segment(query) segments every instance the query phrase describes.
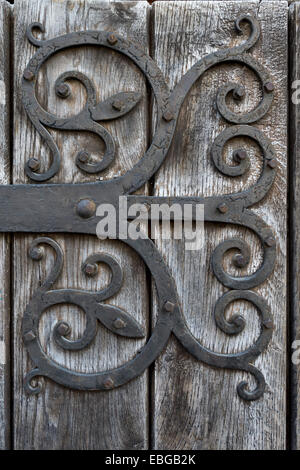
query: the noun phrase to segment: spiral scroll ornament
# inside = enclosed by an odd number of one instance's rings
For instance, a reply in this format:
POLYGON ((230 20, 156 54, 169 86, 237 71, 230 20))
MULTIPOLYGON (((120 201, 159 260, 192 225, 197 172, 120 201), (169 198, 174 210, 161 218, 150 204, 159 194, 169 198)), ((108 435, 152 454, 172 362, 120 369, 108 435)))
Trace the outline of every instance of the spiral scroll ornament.
MULTIPOLYGON (((52 56, 64 49, 89 45, 105 47, 125 55, 137 65, 146 77, 155 97, 157 113, 156 127, 151 144, 137 164, 125 174, 112 180, 77 185, 76 193, 87 194, 100 203, 103 194, 106 201, 115 205, 119 196, 128 195, 129 200, 151 204, 155 197, 131 195, 154 175, 166 157, 173 138, 180 109, 194 83, 210 68, 220 64, 233 63, 241 64, 254 72, 261 86, 261 100, 255 108, 244 113, 234 113, 227 104, 228 99, 242 100, 247 91, 238 83, 226 83, 219 90, 216 97, 217 112, 230 124, 213 142, 211 153, 213 165, 219 173, 233 178, 244 174, 250 167, 249 157, 244 149, 237 149, 233 155, 235 165, 226 164, 223 157, 224 147, 229 140, 239 137, 247 137, 257 144, 262 154, 262 169, 258 180, 249 188, 241 192, 204 198, 168 198, 170 202, 204 204, 205 221, 234 224, 249 229, 257 235, 263 250, 263 259, 257 271, 248 276, 236 277, 228 274, 223 267, 223 258, 229 250, 239 251, 232 260, 239 269, 248 265, 251 249, 243 239, 226 240, 217 246, 212 256, 212 269, 219 282, 229 289, 217 302, 213 313, 217 327, 227 335, 237 335, 245 328, 245 319, 238 314, 227 320, 224 313, 229 304, 237 300, 246 300, 255 307, 260 318, 261 332, 254 344, 245 351, 234 354, 220 354, 203 347, 190 331, 184 318, 174 281, 160 253, 150 239, 124 240, 143 260, 151 273, 157 289, 159 312, 157 322, 147 343, 132 360, 120 367, 109 371, 88 374, 71 371, 55 363, 42 349, 38 331, 41 316, 46 309, 55 305, 67 303, 80 307, 86 315, 86 327, 82 337, 75 341, 69 339, 71 328, 67 322, 58 322, 53 329, 54 342, 63 350, 78 351, 88 347, 94 341, 99 322, 114 334, 132 338, 142 338, 145 334, 141 326, 125 311, 106 302, 122 288, 123 272, 115 258, 103 253, 96 253, 83 262, 82 271, 89 276, 97 276, 98 263, 105 263, 111 272, 111 281, 108 287, 98 292, 69 289, 54 290, 53 286, 60 275, 64 260, 63 252, 55 241, 46 237, 36 239, 28 252, 33 260, 40 262, 44 258, 43 244, 55 251, 55 262, 46 280, 36 291, 26 309, 23 320, 23 340, 35 367, 26 377, 25 384, 28 393, 40 393, 41 385, 33 385, 33 378, 44 376, 64 386, 79 390, 106 390, 121 386, 142 373, 157 357, 166 345, 170 335, 174 334, 184 347, 197 359, 213 367, 246 371, 254 377, 256 385, 252 391, 244 381, 237 386, 238 395, 245 400, 256 400, 263 395, 266 384, 262 374, 252 363, 266 348, 272 336, 273 324, 271 313, 265 300, 250 289, 258 286, 266 280, 273 270, 276 256, 276 242, 271 228, 250 209, 267 195, 274 181, 277 163, 271 143, 253 124, 267 114, 273 99, 274 87, 267 72, 249 53, 260 37, 260 27, 258 21, 250 15, 243 15, 235 21, 236 31, 242 35, 241 23, 248 23, 251 31, 247 39, 236 47, 220 50, 202 58, 186 73, 171 92, 157 64, 134 42, 115 33, 104 31, 86 31, 70 33, 53 39, 36 40, 33 29, 45 30, 40 23, 32 23, 27 30, 27 38, 38 50, 26 67, 22 79, 23 104, 29 118, 51 151, 52 159, 49 168, 44 172, 40 172, 40 160, 30 157, 25 166, 26 174, 32 181, 42 183, 56 175, 60 167, 60 152, 48 129, 94 132, 105 144, 105 152, 100 161, 93 162, 85 148, 75 156, 75 163, 80 170, 90 174, 102 172, 113 162, 116 150, 114 139, 100 122, 116 119, 134 111, 142 97, 139 93, 124 91, 98 103, 93 81, 81 72, 69 71, 59 76, 54 85, 57 97, 67 100, 72 93, 70 80, 77 80, 85 87, 87 97, 85 106, 79 114, 66 118, 60 118, 44 110, 36 98, 35 87, 38 73, 42 65, 52 56)), ((93 225, 84 226, 76 219, 75 232, 92 233, 93 225)), ((49 184, 38 185, 41 191, 49 190, 49 184)), ((70 185, 63 185, 65 191, 70 191, 70 185)), ((51 185, 51 187, 60 189, 62 185, 51 185)))

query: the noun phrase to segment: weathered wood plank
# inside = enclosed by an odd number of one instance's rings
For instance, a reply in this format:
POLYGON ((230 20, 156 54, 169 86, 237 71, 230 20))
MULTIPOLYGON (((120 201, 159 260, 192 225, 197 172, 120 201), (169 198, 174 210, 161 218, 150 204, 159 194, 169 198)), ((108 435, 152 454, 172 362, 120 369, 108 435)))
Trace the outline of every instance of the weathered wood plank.
MULTIPOLYGON (((8 449, 10 445, 10 236, 6 235, 0 235, 0 280, 1 284, 0 289, 0 450, 8 449)), ((0 184, 10 184, 10 115, 9 111, 10 101, 10 67, 9 63, 10 53, 10 37, 11 15, 11 8, 5 1, 1 0, 0 3, 0 111, 0 184)))
MULTIPOLYGON (((166 351, 155 364, 153 390, 153 448, 158 449, 284 449, 286 441, 286 354, 286 209, 287 141, 287 2, 215 2, 154 2, 154 38, 153 49, 155 59, 173 87, 190 67, 205 54, 237 44, 244 39, 235 34, 234 21, 239 15, 250 13, 259 19, 262 30, 262 37, 250 52, 268 71, 276 88, 273 104, 266 116, 255 124, 273 143, 279 163, 278 173, 271 193, 253 210, 273 228, 278 242, 276 267, 274 273, 265 283, 254 290, 267 300, 274 317, 275 331, 269 348, 254 362, 266 378, 267 388, 263 397, 257 401, 246 403, 237 396, 236 387, 241 380, 249 381, 250 387, 255 385, 247 374, 212 369, 196 361, 174 340, 169 343, 166 351)), ((226 157, 230 162, 232 150, 244 146, 251 156, 251 168, 247 175, 235 179, 223 176, 212 166, 209 147, 221 131, 228 126, 218 113, 214 104, 218 88, 229 81, 239 82, 245 86, 247 95, 241 104, 232 106, 237 110, 253 109, 260 97, 258 81, 244 66, 226 65, 212 69, 193 87, 182 109, 173 146, 164 164, 155 179, 154 194, 159 196, 188 195, 211 195, 235 192, 250 186, 260 176, 261 154, 251 141, 237 139, 226 149, 226 157)), ((203 345, 214 351, 225 353, 243 351, 254 342, 259 333, 258 317, 254 308, 245 302, 234 303, 227 313, 229 317, 233 312, 242 314, 246 320, 246 328, 239 336, 229 338, 218 329, 213 320, 213 307, 225 290, 213 275, 210 265, 211 252, 221 241, 236 236, 246 239, 251 249, 249 272, 256 271, 261 260, 261 248, 253 234, 233 226, 220 226, 207 224, 205 231, 205 249, 198 252, 185 251, 182 241, 157 240, 157 245, 162 251, 175 279, 184 314, 190 329, 203 345)), ((225 263, 227 271, 237 276, 249 271, 234 269, 229 258, 225 263)))
MULTIPOLYGON (((158 1, 167 2, 179 2, 188 1, 186 0, 149 0, 149 3, 153 3, 158 1)), ((229 2, 236 2, 243 3, 243 2, 247 3, 249 1, 247 0, 224 0, 222 1, 229 2)), ((294 0, 261 0, 265 2, 268 1, 274 2, 275 1, 285 1, 289 4, 294 2, 294 0)), ((189 0, 192 1, 202 1, 207 2, 207 0, 189 0)), ((214 2, 218 2, 221 0, 210 0, 210 1, 214 2)))
POLYGON ((290 279, 291 325, 291 333, 289 349, 291 356, 291 445, 293 450, 300 449, 300 405, 299 386, 300 380, 299 357, 300 321, 300 282, 299 265, 300 259, 299 255, 300 239, 299 231, 300 225, 299 217, 300 213, 300 166, 299 155, 300 131, 300 116, 299 109, 300 103, 299 99, 300 69, 299 61, 300 57, 300 30, 299 26, 300 10, 300 2, 295 2, 290 8, 289 12, 290 48, 290 86, 291 94, 290 117, 290 215, 290 279))
MULTIPOLYGON (((169 2, 174 1, 178 2, 185 1, 187 0, 148 0, 149 2, 149 3, 153 4, 154 2, 161 1, 169 2)), ((224 0, 222 1, 229 2, 240 2, 238 3, 248 2, 248 0, 224 0)), ((294 2, 294 0, 274 0, 277 1, 286 1, 286 3, 290 4, 294 2)), ((268 1, 273 2, 275 1, 273 0, 261 0, 264 2, 268 1)), ((221 0, 210 0, 210 1, 214 2, 218 2, 221 0)), ((189 0, 192 1, 208 1, 206 0, 189 0)))
MULTIPOLYGON (((46 259, 37 264, 27 259, 27 251, 33 236, 16 235, 14 249, 15 280, 14 285, 14 360, 15 372, 14 395, 14 443, 16 449, 142 449, 148 447, 148 383, 147 372, 122 388, 107 392, 78 392, 67 390, 48 381, 44 382, 44 390, 39 396, 26 396, 23 387, 23 377, 33 367, 22 344, 20 332, 22 316, 28 301, 53 262, 53 254, 47 251, 46 259)), ((25 116, 20 100, 20 81, 22 72, 35 51, 25 38, 25 29, 30 22, 37 21, 44 23, 47 37, 52 37, 72 31, 92 29, 103 30, 112 30, 126 36, 135 38, 147 51, 148 45, 148 13, 149 5, 145 2, 129 3, 114 3, 97 1, 17 0, 15 4, 15 59, 16 91, 15 104, 14 183, 30 182, 25 178, 24 165, 29 156, 40 156, 47 166, 48 155, 43 143, 25 116)), ((47 108, 58 114, 74 114, 86 101, 79 84, 72 83, 73 97, 67 100, 60 100, 54 95, 53 86, 56 78, 63 72, 70 70, 79 70, 87 75, 94 81, 101 100, 121 91, 141 91, 144 98, 131 115, 106 124, 118 144, 118 153, 116 161, 109 170, 100 176, 107 178, 123 173, 139 159, 147 146, 148 132, 148 103, 144 77, 129 60, 104 48, 82 48, 67 51, 52 58, 40 75, 38 86, 40 100, 47 108)), ((81 263, 92 253, 102 251, 113 254, 124 269, 124 283, 120 292, 108 302, 120 306, 134 316, 147 332, 148 324, 148 299, 145 268, 140 259, 119 242, 101 242, 95 237, 53 235, 54 239, 62 246, 65 254, 64 270, 55 288, 69 287, 93 290, 99 290, 109 279, 107 271, 103 268, 96 279, 86 280, 81 271, 81 263)), ((78 337, 82 334, 85 322, 83 314, 69 305, 48 310, 41 320, 40 339, 48 354, 61 364, 77 371, 101 371, 123 364, 137 353, 144 341, 117 337, 101 326, 96 339, 89 350, 67 354, 54 345, 52 335, 54 326, 58 319, 64 319, 72 325, 72 337, 78 337)), ((98 138, 80 133, 53 133, 62 153, 62 168, 52 182, 64 182, 95 181, 97 177, 81 174, 75 166, 75 156, 80 148, 89 150, 97 157, 101 144, 98 138)))

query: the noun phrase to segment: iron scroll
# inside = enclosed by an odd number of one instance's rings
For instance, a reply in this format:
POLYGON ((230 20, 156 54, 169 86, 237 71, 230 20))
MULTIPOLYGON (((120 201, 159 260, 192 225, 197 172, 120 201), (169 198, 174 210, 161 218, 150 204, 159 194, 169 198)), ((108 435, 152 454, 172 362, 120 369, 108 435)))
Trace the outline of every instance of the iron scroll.
POLYGON ((276 254, 276 243, 272 230, 251 210, 252 206, 264 198, 273 184, 277 164, 271 143, 253 124, 267 113, 272 103, 274 88, 267 71, 248 53, 260 37, 260 27, 258 21, 250 15, 243 15, 235 21, 237 32, 242 33, 241 22, 248 22, 251 30, 249 37, 240 45, 210 54, 197 62, 171 91, 156 63, 135 43, 114 33, 105 31, 86 31, 70 33, 50 40, 37 40, 33 33, 34 27, 44 32, 42 24, 34 23, 27 28, 27 39, 39 49, 25 68, 22 81, 23 105, 30 120, 52 152, 52 161, 46 172, 40 172, 39 160, 32 158, 26 163, 25 172, 33 182, 44 184, 21 185, 0 188, 9 205, 14 209, 22 202, 22 214, 15 220, 13 210, 4 212, 1 231, 43 232, 54 233, 62 232, 96 234, 95 208, 101 203, 108 202, 116 207, 120 196, 128 195, 129 204, 154 202, 204 204, 205 221, 233 224, 248 228, 256 234, 263 248, 263 261, 255 273, 242 277, 234 277, 225 272, 222 262, 225 253, 234 248, 240 252, 234 257, 237 267, 245 267, 249 262, 249 247, 242 239, 232 239, 222 242, 215 250, 212 257, 212 269, 219 282, 229 289, 217 302, 214 313, 216 324, 225 334, 234 335, 244 330, 245 322, 240 315, 227 321, 224 314, 228 305, 238 299, 247 300, 255 306, 260 318, 261 332, 254 344, 245 351, 234 354, 219 354, 205 348, 191 333, 185 321, 174 281, 159 251, 150 239, 124 240, 144 261, 151 273, 157 288, 159 313, 156 325, 149 340, 136 357, 119 368, 103 372, 87 374, 72 371, 59 365, 46 355, 41 346, 38 335, 39 320, 43 312, 51 306, 66 303, 77 305, 85 312, 87 320, 85 331, 79 340, 69 341, 70 326, 64 322, 57 323, 53 332, 54 341, 63 349, 79 351, 89 346, 96 335, 99 322, 115 334, 131 337, 143 337, 144 333, 140 325, 123 310, 104 303, 122 287, 122 271, 117 261, 106 253, 97 253, 85 261, 83 269, 87 275, 96 274, 98 263, 105 263, 112 273, 110 286, 97 293, 70 289, 52 290, 62 269, 63 253, 59 245, 49 238, 39 238, 34 241, 29 256, 38 261, 43 257, 42 244, 50 245, 55 253, 56 259, 50 275, 35 292, 24 314, 22 330, 24 343, 35 367, 25 378, 27 392, 40 393, 40 385, 32 386, 32 379, 38 376, 45 376, 64 386, 79 390, 106 390, 121 386, 142 373, 160 354, 172 333, 193 356, 211 366, 246 371, 253 375, 256 381, 256 388, 250 391, 244 381, 237 386, 238 395, 245 400, 256 400, 263 395, 266 384, 262 374, 252 363, 266 348, 272 336, 273 324, 271 313, 265 300, 250 289, 262 284, 273 271, 276 254), (75 184, 46 184, 59 170, 61 157, 57 145, 47 129, 93 132, 103 140, 106 148, 102 161, 90 163, 88 153, 83 148, 76 156, 75 165, 87 174, 98 173, 109 167, 114 160, 116 149, 114 139, 100 122, 118 118, 133 110, 141 98, 139 93, 121 92, 102 102, 97 102, 94 85, 88 77, 76 71, 65 72, 55 81, 55 91, 60 98, 67 99, 71 93, 68 79, 78 80, 86 89, 87 99, 84 109, 76 116, 60 118, 44 110, 35 96, 36 79, 40 68, 51 56, 64 49, 83 45, 104 46, 125 55, 139 67, 151 86, 157 105, 157 123, 152 142, 146 152, 135 166, 125 174, 109 181, 75 184), (132 194, 153 176, 165 159, 173 138, 180 109, 192 85, 211 67, 230 62, 241 63, 254 71, 261 84, 262 98, 256 108, 243 114, 232 112, 225 99, 230 95, 240 101, 245 91, 239 84, 227 83, 219 89, 216 99, 217 111, 231 125, 216 138, 212 146, 212 161, 218 172, 231 177, 243 175, 249 168, 249 157, 243 148, 235 153, 236 166, 229 165, 223 161, 223 149, 227 141, 236 137, 247 136, 259 145, 263 159, 260 177, 249 189, 237 193, 203 198, 199 197, 162 198, 132 194), (34 219, 37 212, 42 216, 34 219))

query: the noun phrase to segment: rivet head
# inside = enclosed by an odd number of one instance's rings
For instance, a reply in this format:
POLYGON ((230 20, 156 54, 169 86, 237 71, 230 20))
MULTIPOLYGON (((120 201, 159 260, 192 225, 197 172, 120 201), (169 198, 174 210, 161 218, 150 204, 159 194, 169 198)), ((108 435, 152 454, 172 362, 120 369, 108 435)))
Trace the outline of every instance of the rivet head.
POLYGON ((24 340, 27 341, 33 341, 36 337, 35 333, 32 330, 24 334, 24 340))
POLYGON ((174 114, 170 111, 166 111, 163 115, 163 119, 168 122, 174 120, 174 114))
POLYGON ((80 217, 85 218, 89 218, 93 216, 95 214, 96 210, 96 205, 94 201, 89 199, 82 199, 77 205, 77 213, 80 217))
POLYGON ((235 161, 239 162, 246 159, 247 155, 247 152, 243 149, 238 149, 233 152, 233 157, 235 161))
POLYGON ((167 301, 164 305, 164 309, 169 312, 172 313, 173 313, 175 308, 175 304, 169 301, 167 301))
POLYGON ((57 88, 57 93, 60 97, 65 98, 67 98, 70 94, 70 89, 69 89, 68 85, 61 83, 57 88))
POLYGON ((58 325, 57 329, 58 333, 63 336, 67 335, 70 331, 70 327, 69 326, 66 322, 62 322, 58 325))
POLYGON ((118 40, 115 34, 113 33, 109 34, 109 35, 107 39, 108 43, 112 45, 116 44, 118 40))
POLYGON ((36 158, 32 158, 28 160, 28 167, 33 171, 37 171, 40 167, 40 161, 36 158))
POLYGON ((35 261, 38 261, 42 259, 44 254, 44 251, 42 247, 36 247, 34 248, 29 250, 29 254, 31 258, 35 261))
POLYGON ((121 318, 117 318, 113 323, 113 326, 117 329, 121 329, 125 328, 126 324, 121 318))
POLYGON ((245 264, 245 259, 241 254, 238 254, 234 255, 233 259, 234 263, 237 267, 244 267, 246 263, 245 264))
POLYGON ((275 239, 273 237, 269 237, 265 240, 265 244, 269 247, 273 247, 276 243, 275 239))
POLYGON ((80 151, 78 155, 78 158, 80 162, 85 163, 88 161, 89 157, 89 153, 85 151, 80 151))
POLYGON ((278 163, 276 159, 272 159, 267 161, 268 166, 272 169, 275 169, 277 167, 278 163))
POLYGON ((222 204, 219 204, 217 208, 219 212, 223 214, 227 213, 228 209, 228 206, 224 203, 220 203, 222 204))
POLYGON ((33 72, 27 69, 28 70, 25 70, 23 75, 24 79, 28 81, 32 81, 33 80, 35 75, 34 74, 33 72))
POLYGON ((267 92, 272 92, 274 89, 274 84, 272 82, 269 82, 265 83, 264 87, 267 92))
POLYGON ((236 100, 241 100, 245 95, 245 91, 244 89, 240 87, 240 88, 235 89, 233 92, 233 98, 236 100))
POLYGON ((124 102, 120 100, 116 100, 112 102, 112 106, 115 110, 120 111, 122 110, 124 106, 124 102))
POLYGON ((109 378, 107 378, 104 382, 104 388, 107 389, 112 389, 114 387, 114 383, 113 379, 109 378))
POLYGON ((96 275, 98 271, 98 265, 95 263, 88 263, 84 266, 84 270, 85 274, 91 277, 92 277, 96 275))

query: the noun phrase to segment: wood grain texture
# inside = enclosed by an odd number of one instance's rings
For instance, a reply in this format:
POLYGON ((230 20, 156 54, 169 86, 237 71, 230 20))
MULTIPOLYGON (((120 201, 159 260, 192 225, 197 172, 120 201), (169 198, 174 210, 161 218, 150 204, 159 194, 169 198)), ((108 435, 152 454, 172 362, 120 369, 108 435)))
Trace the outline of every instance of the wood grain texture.
MULTIPOLYGON (((187 1, 187 0, 149 0, 149 3, 153 3, 158 1, 165 2, 171 2, 173 1, 173 3, 176 2, 187 1)), ((224 0, 222 1, 229 2, 236 2, 240 3, 240 4, 245 2, 246 3, 249 1, 247 0, 224 0)), ((294 0, 287 0, 286 3, 291 4, 289 3, 294 3, 294 0)), ((188 0, 191 1, 202 1, 207 2, 207 0, 188 0)), ((274 0, 268 0, 263 0, 264 2, 269 1, 274 3, 274 0)), ((209 0, 212 2, 218 2, 221 0, 209 0)), ((275 0, 276 1, 283 1, 281 0, 275 0)))
MULTIPOLYGON (((248 0, 224 0, 222 1, 229 2, 234 2, 234 1, 239 3, 248 2, 248 0)), ((148 0, 150 4, 154 4, 152 3, 159 1, 171 2, 172 0, 153 0, 148 0)), ((290 4, 294 3, 294 0, 287 0, 286 4, 287 3, 290 4)), ((263 0, 264 2, 269 1, 274 3, 274 0, 268 0, 263 0)), ((173 0, 177 2, 185 1, 187 0, 173 0)), ((214 2, 218 2, 221 0, 210 0, 210 1, 214 2)), ((192 1, 208 1, 206 0, 189 0, 192 1)), ((275 0, 276 1, 282 1, 280 0, 275 0)), ((135 0, 131 0, 133 1, 135 0)))
MULTIPOLYGON (((10 235, 0 235, 0 257, 1 261, 0 268, 0 450, 8 449, 10 444, 10 235)), ((11 10, 10 5, 1 0, 0 3, 0 184, 10 184, 10 115, 9 111, 10 101, 10 67, 9 63, 10 53, 10 40, 11 10)))
POLYGON ((300 172, 299 147, 300 141, 299 85, 296 81, 300 79, 300 3, 296 2, 291 6, 289 11, 290 49, 290 87, 291 93, 290 116, 290 219, 290 281, 291 323, 291 334, 289 347, 289 351, 292 355, 291 368, 291 447, 295 450, 300 449, 300 403, 299 386, 300 382, 299 357, 299 351, 300 329, 300 274, 299 270, 300 262, 299 252, 300 242, 300 172))
MULTIPOLYGON (((256 1, 242 2, 154 2, 154 35, 153 44, 154 58, 173 87, 190 67, 204 55, 222 48, 231 47, 244 40, 235 34, 234 21, 240 14, 251 14, 259 19, 262 30, 261 38, 250 52, 267 69, 276 88, 273 104, 265 117, 255 124, 273 143, 279 163, 278 173, 272 189, 266 198, 252 209, 274 229, 278 243, 275 271, 266 282, 254 290, 267 300, 273 314, 276 328, 271 343, 267 349, 254 363, 266 377, 267 387, 264 396, 257 401, 246 403, 237 396, 236 387, 241 380, 246 380, 253 387, 252 377, 239 372, 213 369, 196 361, 173 339, 155 364, 153 386, 153 449, 284 449, 286 444, 286 201, 287 163, 287 2, 256 1)), ((229 126, 216 111, 215 100, 218 87, 229 81, 242 83, 248 92, 241 105, 232 104, 233 109, 243 111, 254 108, 260 98, 259 85, 253 74, 245 68, 234 64, 216 67, 208 72, 194 85, 181 111, 173 147, 155 179, 154 194, 159 196, 190 195, 206 196, 234 192, 248 187, 259 177, 261 165, 261 153, 251 140, 235 139, 225 150, 226 161, 231 161, 232 150, 243 146, 251 156, 251 168, 247 175, 233 179, 222 175, 213 167, 210 156, 210 148, 214 140, 224 128, 229 126)), ((190 329, 203 345, 215 351, 225 353, 243 351, 253 343, 259 332, 258 316, 254 308, 246 302, 236 302, 227 312, 228 318, 233 312, 242 314, 246 320, 246 328, 239 336, 229 338, 218 329, 213 320, 213 306, 226 290, 213 275, 210 266, 210 258, 213 250, 221 241, 237 236, 245 239, 251 248, 251 262, 248 268, 250 273, 258 269, 261 259, 261 249, 254 235, 234 226, 205 224, 205 249, 198 252, 185 251, 183 241, 157 240, 158 248, 162 251, 175 279, 184 314, 190 329)), ((249 271, 234 269, 229 258, 224 261, 227 271, 238 276, 249 271)))
MULTIPOLYGON (((23 386, 23 377, 33 367, 21 342, 20 330, 23 312, 34 291, 49 270, 53 260, 53 254, 49 248, 45 261, 35 263, 27 257, 28 246, 35 236, 16 235, 14 246, 15 281, 14 289, 14 444, 16 449, 142 449, 148 447, 148 372, 122 388, 107 392, 78 392, 65 389, 49 381, 45 381, 42 393, 37 396, 26 396, 23 386)), ((114 3, 89 0, 84 1, 50 0, 18 0, 15 4, 15 98, 14 183, 30 183, 24 174, 24 165, 29 156, 40 155, 44 166, 48 164, 49 156, 42 141, 25 116, 20 99, 20 87, 21 73, 36 50, 25 40, 25 29, 30 22, 38 21, 44 24, 47 38, 73 31, 92 29, 111 30, 136 39, 147 51, 148 45, 148 13, 149 5, 145 2, 129 3, 114 3)), ((110 169, 100 177, 109 178, 124 173, 136 163, 147 147, 148 135, 148 106, 145 80, 137 68, 125 57, 102 48, 77 48, 55 55, 41 71, 37 88, 39 99, 45 107, 58 115, 75 114, 85 102, 85 95, 79 84, 72 83, 72 98, 60 101, 53 92, 54 80, 63 72, 70 70, 79 70, 93 79, 100 99, 105 99, 117 92, 134 90, 142 93, 144 98, 130 116, 104 124, 111 132, 118 145, 117 159, 110 169)), ((103 287, 109 279, 106 269, 101 267, 99 277, 88 281, 79 268, 88 255, 101 251, 112 254, 120 263, 124 271, 124 281, 121 291, 107 303, 123 308, 148 330, 148 296, 145 267, 136 254, 119 242, 101 242, 95 237, 74 235, 64 236, 50 236, 62 246, 65 256, 64 269, 54 288, 70 287, 93 290, 103 287)), ((82 334, 85 322, 83 313, 70 306, 60 306, 47 311, 40 322, 40 339, 47 353, 59 363, 74 370, 85 372, 107 370, 123 364, 137 354, 144 341, 117 337, 100 325, 95 343, 86 351, 66 353, 55 346, 52 336, 54 326, 58 319, 64 319, 72 324, 72 337, 77 338, 82 334)), ((96 160, 99 149, 103 152, 102 142, 91 134, 52 132, 62 153, 62 164, 60 173, 51 181, 75 183, 83 181, 95 181, 98 176, 83 175, 75 166, 75 156, 80 148, 88 149, 96 160)))

